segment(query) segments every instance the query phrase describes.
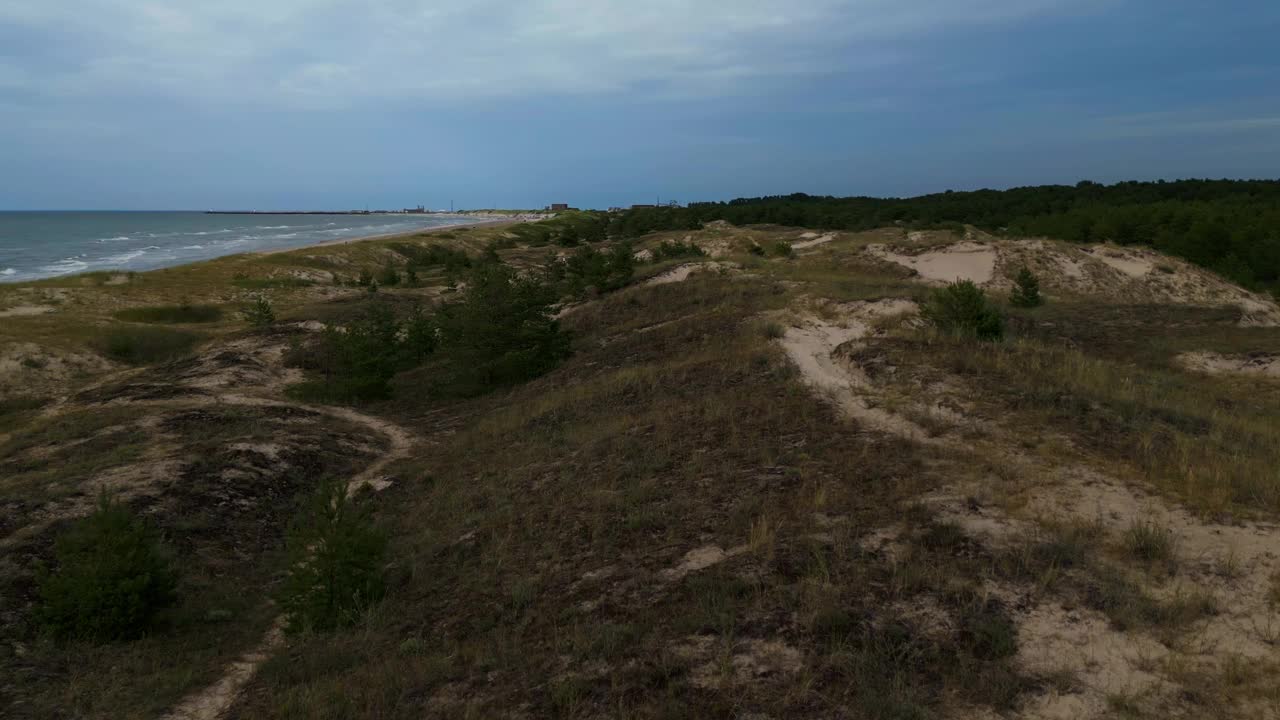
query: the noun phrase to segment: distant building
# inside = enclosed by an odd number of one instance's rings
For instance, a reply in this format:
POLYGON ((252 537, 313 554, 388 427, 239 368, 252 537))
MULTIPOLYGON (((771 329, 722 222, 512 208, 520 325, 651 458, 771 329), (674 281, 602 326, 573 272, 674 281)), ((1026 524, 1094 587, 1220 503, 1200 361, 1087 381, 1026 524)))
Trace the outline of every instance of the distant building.
POLYGON ((631 206, 631 209, 647 209, 656 208, 657 206, 653 204, 635 204, 631 206))
POLYGON ((402 210, 403 213, 410 214, 425 214, 426 212, 424 205, 420 205, 415 208, 407 208, 402 210))
POLYGON ((568 203, 553 203, 547 208, 551 211, 555 212, 566 211, 570 210, 568 203))

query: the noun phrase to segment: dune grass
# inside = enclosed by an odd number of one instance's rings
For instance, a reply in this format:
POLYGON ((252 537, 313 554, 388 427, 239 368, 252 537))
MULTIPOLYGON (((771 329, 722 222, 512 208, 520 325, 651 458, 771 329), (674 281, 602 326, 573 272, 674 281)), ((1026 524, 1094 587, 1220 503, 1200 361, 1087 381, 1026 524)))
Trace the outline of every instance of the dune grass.
POLYGON ((202 335, 188 331, 155 327, 137 327, 117 326, 103 331, 93 344, 94 348, 108 358, 130 365, 143 365, 175 359, 188 353, 203 339, 202 335))
POLYGON ((158 324, 192 324, 218 322, 224 315, 222 308, 212 305, 193 305, 184 303, 177 305, 146 306, 129 308, 116 313, 115 317, 121 321, 158 324))

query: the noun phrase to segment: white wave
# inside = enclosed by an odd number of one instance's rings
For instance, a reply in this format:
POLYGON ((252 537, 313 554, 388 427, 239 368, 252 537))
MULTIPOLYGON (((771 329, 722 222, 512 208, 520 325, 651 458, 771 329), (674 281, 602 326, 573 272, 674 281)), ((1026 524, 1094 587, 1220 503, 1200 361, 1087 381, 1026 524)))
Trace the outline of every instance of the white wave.
POLYGON ((146 254, 146 250, 135 250, 129 252, 107 257, 103 259, 103 263, 114 264, 124 264, 133 260, 146 254))
POLYGON ((50 265, 42 266, 39 271, 43 272, 58 275, 73 273, 82 271, 88 268, 90 264, 74 258, 67 258, 50 265))
POLYGON ((17 271, 13 268, 7 268, 0 272, 0 276, 9 276, 16 275, 17 271))
POLYGON ((117 237, 103 238, 98 239, 99 243, 127 241, 133 239, 129 236, 115 236, 117 237))
POLYGON ((293 226, 287 225, 279 225, 277 226, 255 226, 255 229, 265 230, 280 229, 287 229, 293 226))
POLYGON ((189 246, 185 246, 180 249, 187 250, 200 250, 205 249, 203 245, 193 245, 189 246))

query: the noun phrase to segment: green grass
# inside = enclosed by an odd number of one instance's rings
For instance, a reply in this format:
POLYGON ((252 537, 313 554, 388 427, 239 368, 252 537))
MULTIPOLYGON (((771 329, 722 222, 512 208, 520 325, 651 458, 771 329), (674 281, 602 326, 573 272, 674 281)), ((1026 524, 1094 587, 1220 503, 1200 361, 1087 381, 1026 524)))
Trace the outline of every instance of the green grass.
POLYGON ((221 308, 211 305, 199 305, 182 304, 178 305, 169 305, 131 308, 117 312, 114 316, 119 320, 144 323, 183 324, 212 323, 222 319, 223 313, 221 308))
POLYGON ((107 358, 130 365, 143 365, 176 359, 190 353, 203 338, 200 334, 187 331, 154 327, 130 327, 118 326, 104 330, 94 343, 95 349, 107 358))

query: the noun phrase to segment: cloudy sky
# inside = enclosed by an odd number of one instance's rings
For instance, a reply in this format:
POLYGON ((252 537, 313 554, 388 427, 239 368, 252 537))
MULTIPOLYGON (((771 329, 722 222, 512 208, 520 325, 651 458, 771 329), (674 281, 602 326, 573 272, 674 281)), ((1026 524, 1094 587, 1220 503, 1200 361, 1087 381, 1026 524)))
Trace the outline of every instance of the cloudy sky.
POLYGON ((0 208, 326 208, 402 206, 527 207, 562 201, 593 207, 672 199, 683 201, 793 192, 890 195, 1053 182, 1188 177, 1277 177, 1280 169, 1280 2, 1259 0, 573 0, 5 0, 0 3, 0 208))

